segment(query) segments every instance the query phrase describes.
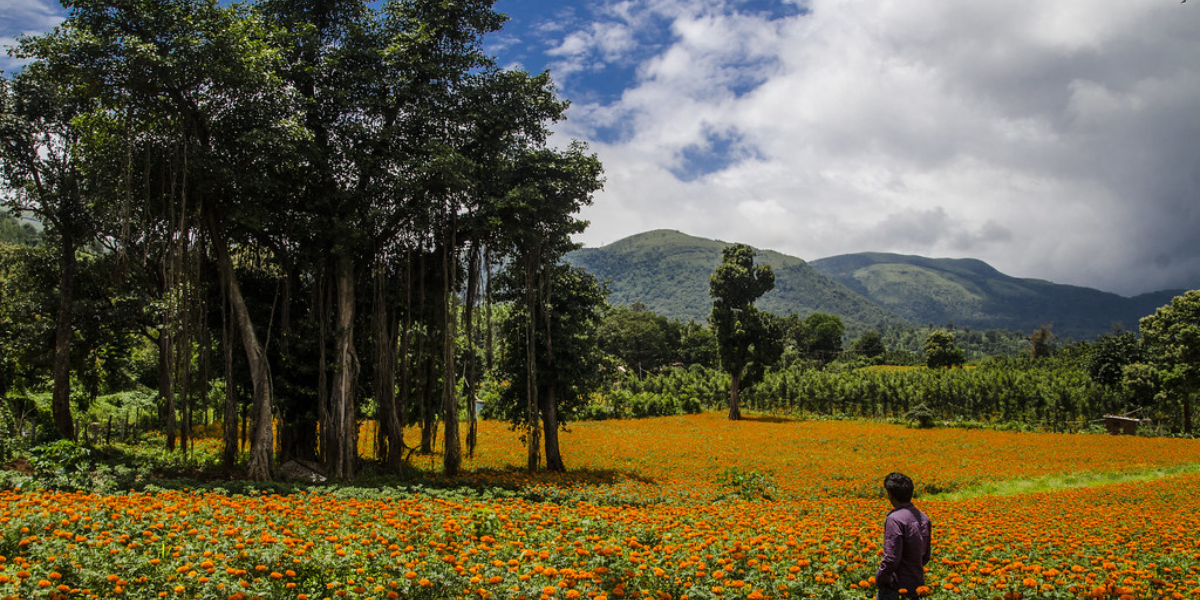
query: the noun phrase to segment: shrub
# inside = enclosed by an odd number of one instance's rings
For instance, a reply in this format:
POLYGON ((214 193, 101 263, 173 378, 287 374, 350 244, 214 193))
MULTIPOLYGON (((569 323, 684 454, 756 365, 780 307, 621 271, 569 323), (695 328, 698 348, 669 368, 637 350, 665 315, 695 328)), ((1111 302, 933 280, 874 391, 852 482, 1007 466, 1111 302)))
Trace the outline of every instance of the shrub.
POLYGON ((934 427, 935 421, 935 414, 924 404, 920 404, 908 411, 904 414, 904 418, 911 423, 915 421, 918 428, 930 428, 934 427))
POLYGON ((773 500, 777 494, 775 483, 773 478, 769 473, 765 474, 752 470, 742 470, 736 467, 732 467, 724 470, 718 475, 717 482, 721 487, 728 489, 730 493, 743 500, 749 501, 756 500, 773 500))
POLYGON ((0 397, 0 463, 5 463, 12 459, 18 449, 19 439, 17 433, 14 419, 6 400, 0 397))

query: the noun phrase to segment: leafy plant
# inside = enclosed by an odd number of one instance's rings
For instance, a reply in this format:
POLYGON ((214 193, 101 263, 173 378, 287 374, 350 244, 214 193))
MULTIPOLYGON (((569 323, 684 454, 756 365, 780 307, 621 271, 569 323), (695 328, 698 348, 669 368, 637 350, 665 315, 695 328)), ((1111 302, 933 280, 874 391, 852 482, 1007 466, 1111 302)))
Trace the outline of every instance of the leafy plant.
POLYGON ((759 500, 774 500, 778 495, 773 476, 768 473, 762 473, 752 470, 743 470, 736 467, 732 467, 722 471, 719 475, 717 481, 718 485, 728 490, 739 498, 746 501, 759 500))
POLYGON ((20 438, 17 434, 15 423, 7 402, 4 398, 0 397, 0 464, 10 460, 18 449, 20 438))
POLYGON ((50 488, 65 489, 90 489, 92 485, 89 460, 90 451, 69 440, 59 440, 54 442, 30 448, 29 461, 39 482, 50 488))
POLYGON ((934 427, 935 421, 935 414, 924 404, 920 404, 908 411, 904 414, 904 418, 911 423, 915 421, 918 428, 930 428, 934 427))

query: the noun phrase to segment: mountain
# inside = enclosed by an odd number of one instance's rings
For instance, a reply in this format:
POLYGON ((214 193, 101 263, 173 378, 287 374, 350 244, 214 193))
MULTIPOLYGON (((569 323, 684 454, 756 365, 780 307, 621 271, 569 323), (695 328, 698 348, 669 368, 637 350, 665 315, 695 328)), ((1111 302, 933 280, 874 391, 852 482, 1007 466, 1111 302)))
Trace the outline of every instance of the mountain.
POLYGON ((948 322, 977 329, 1001 329, 1031 331, 1043 325, 1052 325, 1056 336, 1088 340, 1110 331, 1117 324, 1129 330, 1137 330, 1139 319, 1152 313, 1182 291, 1165 291, 1129 298, 1090 288, 1052 283, 1044 280, 1015 278, 1001 273, 986 263, 973 259, 939 259, 884 253, 858 253, 825 258, 810 263, 814 269, 916 324, 944 324, 948 322))
MULTIPOLYGON (((585 248, 567 254, 566 261, 610 282, 610 301, 619 305, 641 302, 654 312, 674 319, 706 321, 712 305, 709 289, 709 278, 722 259, 722 250, 732 243, 690 236, 676 231, 656 230, 632 236, 599 248, 585 248)), ((780 315, 795 312, 802 316, 815 312, 838 314, 850 328, 864 328, 904 322, 899 316, 815 270, 806 261, 769 250, 759 250, 755 264, 771 264, 776 276, 776 286, 756 304, 761 308, 780 315)))
MULTIPOLYGON (((976 259, 939 259, 883 253, 848 254, 809 262, 770 250, 760 250, 755 263, 772 265, 777 283, 756 305, 777 314, 822 312, 839 315, 851 331, 905 322, 917 325, 953 323, 957 327, 1031 332, 1042 325, 1052 325, 1055 334, 1064 338, 1091 339, 1108 332, 1118 323, 1127 330, 1137 330, 1138 320, 1166 304, 1183 290, 1157 292, 1129 298, 1090 288, 1012 277, 976 259)), ((566 260, 609 282, 613 304, 641 302, 656 313, 675 319, 705 321, 710 310, 709 277, 722 260, 721 250, 732 243, 690 236, 676 231, 658 230, 635 235, 599 248, 583 248, 567 255, 566 260)))

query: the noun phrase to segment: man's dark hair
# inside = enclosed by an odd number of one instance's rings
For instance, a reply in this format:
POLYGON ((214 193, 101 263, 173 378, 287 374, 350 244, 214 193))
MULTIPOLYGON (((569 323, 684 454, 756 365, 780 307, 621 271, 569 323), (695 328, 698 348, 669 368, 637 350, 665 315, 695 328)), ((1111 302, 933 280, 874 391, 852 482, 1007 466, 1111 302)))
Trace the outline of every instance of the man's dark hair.
POLYGON ((914 485, 912 480, 907 476, 898 472, 892 472, 884 478, 884 486, 890 497, 898 502, 904 503, 911 502, 914 490, 914 485))

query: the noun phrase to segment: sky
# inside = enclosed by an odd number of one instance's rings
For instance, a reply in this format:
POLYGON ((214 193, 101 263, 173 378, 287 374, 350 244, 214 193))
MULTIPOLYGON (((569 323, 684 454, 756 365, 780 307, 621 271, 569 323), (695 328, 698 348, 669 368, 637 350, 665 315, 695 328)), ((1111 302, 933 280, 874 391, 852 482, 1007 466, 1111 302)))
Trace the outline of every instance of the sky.
MULTIPOLYGON (((572 101, 567 120, 556 125, 555 144, 583 139, 604 163, 606 185, 582 215, 591 225, 577 241, 596 247, 651 229, 666 229, 784 252, 807 260, 866 251, 983 259, 1009 275, 1094 287, 1128 296, 1161 289, 1200 289, 1200 0, 1007 0, 999 3, 944 0, 497 0, 496 8, 512 17, 503 31, 488 36, 485 46, 503 66, 551 73, 561 96, 572 101)), ((19 33, 46 31, 66 13, 50 0, 0 0, 0 45, 19 33)), ((11 70, 15 64, 0 57, 0 68, 11 70)))

